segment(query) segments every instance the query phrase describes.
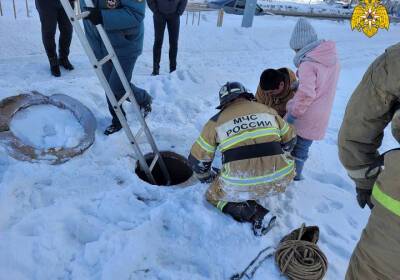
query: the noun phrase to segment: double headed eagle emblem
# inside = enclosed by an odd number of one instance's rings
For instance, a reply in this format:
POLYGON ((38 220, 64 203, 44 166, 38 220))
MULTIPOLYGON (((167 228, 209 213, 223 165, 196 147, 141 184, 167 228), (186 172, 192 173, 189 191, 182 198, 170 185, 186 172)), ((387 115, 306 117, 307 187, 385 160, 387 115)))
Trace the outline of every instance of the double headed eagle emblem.
POLYGON ((352 30, 356 29, 361 32, 370 37, 374 36, 380 28, 388 30, 390 23, 388 14, 385 6, 381 5, 380 0, 362 0, 360 4, 354 8, 351 20, 351 26, 352 30))

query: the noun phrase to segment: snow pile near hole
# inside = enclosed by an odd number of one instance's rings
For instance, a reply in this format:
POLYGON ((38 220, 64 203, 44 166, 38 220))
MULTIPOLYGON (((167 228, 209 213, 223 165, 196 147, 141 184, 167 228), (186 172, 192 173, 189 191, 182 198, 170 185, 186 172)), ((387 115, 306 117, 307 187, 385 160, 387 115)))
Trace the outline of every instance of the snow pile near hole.
POLYGON ((84 132, 83 128, 71 111, 59 108, 52 105, 35 105, 19 111, 14 116, 11 122, 11 130, 21 141, 36 148, 42 148, 46 149, 53 148, 71 148, 77 146, 84 136, 84 132))

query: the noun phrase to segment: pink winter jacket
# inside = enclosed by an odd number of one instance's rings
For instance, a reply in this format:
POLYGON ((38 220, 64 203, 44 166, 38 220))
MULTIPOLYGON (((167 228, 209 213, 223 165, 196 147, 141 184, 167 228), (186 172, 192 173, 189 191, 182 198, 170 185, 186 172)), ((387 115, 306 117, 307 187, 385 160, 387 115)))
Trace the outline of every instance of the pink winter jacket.
POLYGON ((317 47, 306 55, 312 61, 303 61, 299 66, 297 74, 299 79, 299 87, 293 99, 288 102, 287 107, 288 114, 290 114, 296 118, 294 125, 296 129, 297 135, 310 140, 320 140, 324 138, 327 129, 335 95, 340 69, 339 61, 337 56, 335 43, 332 41, 324 41, 317 47))

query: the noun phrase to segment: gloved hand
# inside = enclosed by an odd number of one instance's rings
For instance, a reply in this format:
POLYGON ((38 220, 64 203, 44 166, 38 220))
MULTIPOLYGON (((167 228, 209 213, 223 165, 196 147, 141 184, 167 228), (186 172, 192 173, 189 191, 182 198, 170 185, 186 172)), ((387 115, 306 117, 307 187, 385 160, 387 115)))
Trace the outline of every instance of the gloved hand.
POLYGON ((101 10, 97 8, 88 7, 86 10, 90 12, 89 16, 86 18, 94 25, 103 24, 103 19, 102 17, 101 10))
POLYGON ((361 208, 364 208, 366 204, 367 205, 371 210, 374 206, 371 201, 372 190, 366 189, 356 188, 357 196, 357 201, 361 208))
POLYGON ((204 184, 209 184, 213 182, 218 175, 218 173, 212 170, 211 169, 209 176, 201 178, 199 178, 199 181, 204 184))
POLYGON ((294 148, 297 142, 297 137, 296 137, 290 141, 286 143, 282 143, 281 145, 283 150, 286 152, 290 153, 294 148))

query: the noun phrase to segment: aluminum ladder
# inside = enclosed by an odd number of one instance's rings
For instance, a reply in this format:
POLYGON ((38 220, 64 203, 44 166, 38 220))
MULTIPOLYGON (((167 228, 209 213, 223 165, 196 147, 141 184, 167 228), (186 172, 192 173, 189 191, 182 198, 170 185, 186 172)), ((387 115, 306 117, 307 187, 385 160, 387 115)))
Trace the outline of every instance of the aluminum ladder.
MULTIPOLYGON (((89 11, 82 11, 78 8, 76 13, 68 0, 60 0, 61 3, 86 53, 107 96, 121 124, 130 144, 134 151, 139 161, 140 166, 148 178, 150 183, 157 184, 152 172, 158 162, 164 177, 168 185, 172 184, 166 164, 159 151, 139 107, 129 83, 107 35, 102 25, 96 25, 96 28, 106 49, 108 54, 103 58, 98 60, 95 55, 84 32, 83 28, 80 22, 89 15, 89 11), (111 61, 116 70, 126 92, 121 99, 117 101, 107 80, 102 70, 102 66, 111 61), (129 98, 133 107, 140 124, 138 131, 134 134, 130 128, 126 118, 121 111, 122 104, 129 98), (154 157, 150 165, 147 162, 139 145, 137 139, 144 133, 147 139, 147 143, 150 144, 154 157)), ((93 0, 80 0, 85 2, 88 7, 93 7, 93 0)), ((76 2, 79 8, 79 1, 76 2)))

